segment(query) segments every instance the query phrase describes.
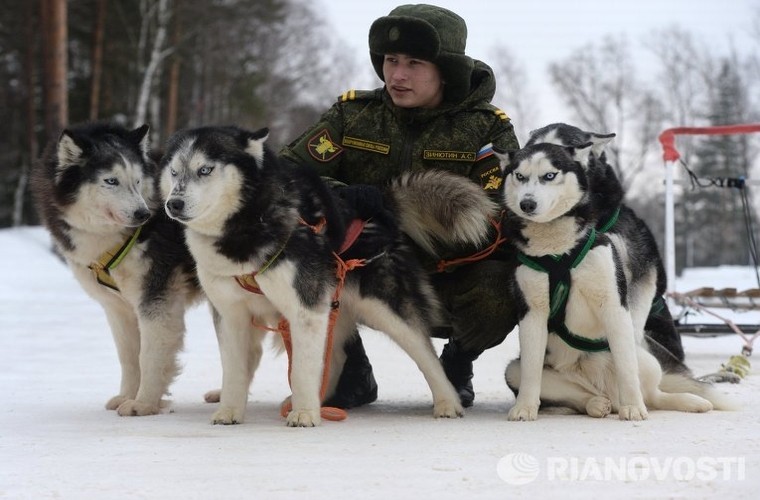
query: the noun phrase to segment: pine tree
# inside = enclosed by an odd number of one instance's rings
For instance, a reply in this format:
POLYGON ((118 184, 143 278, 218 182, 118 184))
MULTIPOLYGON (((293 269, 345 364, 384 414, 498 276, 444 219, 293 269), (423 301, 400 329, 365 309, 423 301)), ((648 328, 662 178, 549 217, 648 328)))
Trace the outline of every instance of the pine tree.
MULTIPOLYGON (((726 180, 746 176, 749 168, 748 138, 744 135, 715 135, 701 137, 688 166, 700 179, 684 192, 683 205, 687 222, 686 250, 686 266, 712 266, 724 264, 745 265, 748 261, 747 235, 743 222, 741 198, 738 189, 716 186, 727 182, 726 180)), ((748 106, 746 87, 732 60, 723 60, 708 102, 706 118, 710 126, 728 125, 745 123, 748 106)))

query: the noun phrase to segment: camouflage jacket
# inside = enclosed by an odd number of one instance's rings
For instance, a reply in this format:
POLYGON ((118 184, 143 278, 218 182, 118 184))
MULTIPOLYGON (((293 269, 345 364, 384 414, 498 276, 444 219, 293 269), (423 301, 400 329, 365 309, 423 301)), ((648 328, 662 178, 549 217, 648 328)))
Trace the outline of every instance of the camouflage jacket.
POLYGON ((488 192, 498 196, 501 180, 498 159, 491 153, 491 145, 507 151, 518 149, 519 145, 509 118, 505 113, 490 103, 495 91, 495 80, 491 69, 484 63, 477 61, 472 76, 472 91, 464 101, 456 104, 444 104, 434 109, 405 109, 394 106, 390 97, 384 88, 367 91, 351 91, 344 93, 334 105, 322 116, 319 122, 282 150, 281 155, 288 160, 313 166, 320 174, 346 184, 361 184, 382 185, 403 172, 434 168, 448 170, 470 178, 488 192))

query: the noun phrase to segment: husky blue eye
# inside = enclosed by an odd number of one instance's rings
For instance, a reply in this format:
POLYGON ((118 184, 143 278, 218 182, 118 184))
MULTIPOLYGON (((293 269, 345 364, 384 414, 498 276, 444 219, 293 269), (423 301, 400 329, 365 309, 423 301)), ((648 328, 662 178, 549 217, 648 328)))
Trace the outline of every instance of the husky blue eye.
POLYGON ((545 181, 549 181, 553 180, 556 176, 557 175, 555 172, 551 172, 544 175, 543 178, 545 181))
POLYGON ((210 174, 213 170, 213 167, 207 166, 202 166, 198 171, 198 175, 202 176, 206 176, 210 174))
POLYGON ((521 174, 517 172, 515 172, 515 177, 518 181, 522 181, 521 182, 525 180, 525 177, 521 174))
POLYGON ((173 169, 170 169, 170 172, 171 176, 176 177, 177 175, 177 171, 173 169))
POLYGON ((103 181, 107 184, 112 186, 116 186, 120 184, 119 183, 118 179, 114 178, 107 178, 103 181))

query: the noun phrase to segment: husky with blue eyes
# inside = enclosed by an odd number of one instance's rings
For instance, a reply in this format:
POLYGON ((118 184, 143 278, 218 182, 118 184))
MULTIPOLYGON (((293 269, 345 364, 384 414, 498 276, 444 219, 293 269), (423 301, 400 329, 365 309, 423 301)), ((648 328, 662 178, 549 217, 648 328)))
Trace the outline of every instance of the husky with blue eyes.
POLYGON ((288 426, 312 427, 322 423, 321 404, 333 394, 346 356, 340 348, 358 323, 388 334, 416 363, 431 388, 434 417, 457 418, 464 413, 457 394, 446 377, 428 334, 440 319, 440 306, 424 269, 402 229, 422 245, 432 246, 438 242, 479 245, 487 240, 491 228, 488 217, 498 215, 498 204, 491 202, 478 185, 451 173, 431 171, 407 175, 387 188, 388 213, 367 214, 330 187, 311 169, 282 162, 266 145, 268 130, 249 131, 235 127, 206 127, 177 132, 170 140, 162 162, 161 185, 167 213, 186 226, 187 243, 196 261, 201 285, 220 317, 219 335, 223 372, 220 406, 211 419, 216 424, 237 424, 244 421, 249 387, 262 355, 262 338, 284 318, 289 322, 292 347, 290 380, 293 395, 285 409, 288 426), (338 305, 340 313, 332 329, 329 325, 338 305), (358 265, 343 275, 348 262, 358 265), (422 234, 424 226, 435 234, 422 234))
POLYGON ((598 186, 591 182, 589 171, 594 168, 593 142, 574 147, 545 143, 531 144, 518 151, 499 155, 504 173, 503 193, 507 211, 504 222, 504 234, 517 251, 519 263, 512 284, 519 320, 520 358, 511 362, 506 371, 507 384, 518 396, 508 415, 509 420, 535 421, 540 406, 562 406, 600 419, 614 412, 623 420, 647 419, 649 409, 700 412, 729 407, 708 385, 697 382, 684 373, 663 373, 661 365, 646 347, 644 340, 644 320, 636 318, 635 311, 648 311, 657 294, 656 274, 636 275, 632 272, 631 253, 614 245, 609 235, 599 229, 598 186), (636 293, 632 292, 636 280, 636 293))
POLYGON ((168 403, 162 399, 179 370, 177 355, 183 344, 185 310, 202 296, 180 224, 166 216, 158 196, 157 169, 148 152, 148 125, 131 130, 115 124, 98 122, 73 126, 63 131, 58 140, 50 144, 44 160, 34 166, 31 187, 39 218, 49 231, 56 249, 63 257, 84 290, 103 307, 115 342, 121 367, 121 384, 118 393, 108 400, 105 407, 123 416, 157 415, 168 403))

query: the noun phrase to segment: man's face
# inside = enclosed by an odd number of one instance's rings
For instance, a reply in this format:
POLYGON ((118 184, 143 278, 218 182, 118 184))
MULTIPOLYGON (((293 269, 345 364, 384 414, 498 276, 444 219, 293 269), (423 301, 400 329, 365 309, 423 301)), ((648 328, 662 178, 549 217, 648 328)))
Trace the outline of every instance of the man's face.
POLYGON ((404 108, 435 108, 443 101, 444 84, 439 69, 434 63, 402 54, 385 54, 383 64, 383 73, 386 87, 395 105, 404 108))

